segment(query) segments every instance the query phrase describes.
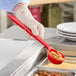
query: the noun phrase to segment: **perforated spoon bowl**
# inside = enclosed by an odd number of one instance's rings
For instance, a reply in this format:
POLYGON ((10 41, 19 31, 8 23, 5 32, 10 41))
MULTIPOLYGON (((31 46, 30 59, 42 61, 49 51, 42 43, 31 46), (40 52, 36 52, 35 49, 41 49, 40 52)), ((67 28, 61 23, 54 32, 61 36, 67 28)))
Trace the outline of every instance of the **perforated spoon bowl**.
POLYGON ((48 53, 47 56, 49 61, 55 64, 60 64, 65 60, 65 56, 60 52, 59 52, 62 56, 63 60, 59 60, 54 58, 50 55, 50 52, 53 51, 57 53, 58 51, 54 49, 47 43, 41 38, 39 36, 35 36, 29 28, 18 19, 14 16, 15 15, 10 14, 7 16, 15 23, 29 34, 35 39, 38 41, 47 48, 48 53))

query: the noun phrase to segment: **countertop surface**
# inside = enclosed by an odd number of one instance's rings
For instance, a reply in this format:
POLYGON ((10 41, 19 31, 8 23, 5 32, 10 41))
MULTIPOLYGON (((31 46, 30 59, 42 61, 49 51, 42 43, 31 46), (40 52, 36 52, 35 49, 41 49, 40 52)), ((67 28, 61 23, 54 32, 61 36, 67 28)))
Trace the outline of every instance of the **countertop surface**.
MULTIPOLYGON (((0 34, 0 76, 10 76, 10 74, 16 70, 20 65, 23 65, 21 64, 28 60, 28 58, 29 58, 37 52, 39 52, 43 47, 43 45, 42 45, 38 42, 37 41, 27 40, 25 36, 24 31, 19 27, 15 25, 14 25, 8 29, 0 34), (12 68, 11 70, 9 69, 12 68)), ((67 49, 67 54, 69 50, 69 52, 70 56, 72 54, 76 56, 76 42, 72 42, 67 40, 63 37, 57 35, 56 33, 56 29, 54 28, 45 28, 44 40, 48 42, 50 44, 56 49, 57 47, 57 49, 59 48, 64 50, 65 52, 67 49)), ((19 76, 18 74, 17 76, 19 76)))
MULTIPOLYGON (((6 74, 2 75, 3 71, 9 72, 5 70, 8 70, 4 68, 8 68, 9 70, 10 66, 9 69, 6 65, 12 62, 13 60, 14 62, 14 58, 15 59, 22 54, 24 54, 23 57, 18 57, 21 58, 24 60, 28 60, 26 59, 32 55, 30 54, 29 53, 30 49, 32 53, 33 50, 33 53, 32 54, 36 52, 36 48, 38 50, 43 47, 41 44, 30 40, 27 41, 27 40, 24 35, 24 33, 22 29, 15 25, 14 25, 8 29, 0 34, 0 66, 1 72, 0 70, 0 75, 5 76, 5 75, 6 74), (23 50, 27 50, 26 53, 25 55, 25 51, 23 50), (34 50, 33 48, 34 46, 34 50), (28 48, 29 47, 31 48, 28 48)), ((56 35, 56 29, 50 28, 45 28, 45 35, 44 39, 46 39, 56 35)), ((21 64, 21 61, 19 61, 19 64, 21 64)), ((16 66, 18 66, 17 64, 16 66)), ((8 74, 7 76, 9 76, 8 74)))

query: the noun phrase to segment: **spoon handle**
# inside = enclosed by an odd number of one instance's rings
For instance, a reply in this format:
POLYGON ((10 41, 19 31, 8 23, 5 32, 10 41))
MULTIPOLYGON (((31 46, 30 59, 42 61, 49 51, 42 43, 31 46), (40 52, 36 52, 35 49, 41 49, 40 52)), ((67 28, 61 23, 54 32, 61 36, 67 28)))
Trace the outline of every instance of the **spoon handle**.
POLYGON ((35 36, 32 32, 30 28, 29 28, 18 19, 14 16, 15 15, 10 14, 7 16, 15 23, 20 27, 26 31, 28 33, 34 38, 42 44, 48 49, 54 49, 52 47, 41 38, 39 36, 35 36))

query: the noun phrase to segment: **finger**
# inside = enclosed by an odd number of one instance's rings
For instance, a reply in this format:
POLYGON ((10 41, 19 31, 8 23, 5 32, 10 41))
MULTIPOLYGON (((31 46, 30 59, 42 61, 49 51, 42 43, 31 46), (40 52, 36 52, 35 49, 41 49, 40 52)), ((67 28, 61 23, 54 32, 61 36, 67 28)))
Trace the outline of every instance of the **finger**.
POLYGON ((37 28, 39 33, 39 35, 42 39, 44 36, 44 32, 45 32, 44 28, 42 24, 39 24, 37 28))
POLYGON ((32 27, 31 29, 33 34, 36 36, 40 34, 39 33, 37 27, 32 27))

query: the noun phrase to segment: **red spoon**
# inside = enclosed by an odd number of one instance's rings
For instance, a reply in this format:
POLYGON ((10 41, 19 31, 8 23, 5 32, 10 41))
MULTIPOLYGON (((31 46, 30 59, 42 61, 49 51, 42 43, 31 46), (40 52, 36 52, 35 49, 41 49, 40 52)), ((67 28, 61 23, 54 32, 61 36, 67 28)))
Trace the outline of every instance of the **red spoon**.
POLYGON ((60 52, 58 53, 60 53, 63 59, 61 60, 56 59, 51 56, 50 53, 52 51, 57 52, 55 53, 59 52, 57 51, 54 49, 47 43, 41 38, 39 36, 35 36, 29 28, 19 20, 14 16, 15 15, 10 14, 7 16, 15 23, 28 33, 34 38, 42 44, 47 48, 48 54, 47 56, 49 61, 55 64, 61 64, 65 59, 64 55, 60 52))

